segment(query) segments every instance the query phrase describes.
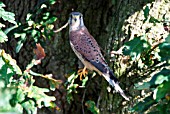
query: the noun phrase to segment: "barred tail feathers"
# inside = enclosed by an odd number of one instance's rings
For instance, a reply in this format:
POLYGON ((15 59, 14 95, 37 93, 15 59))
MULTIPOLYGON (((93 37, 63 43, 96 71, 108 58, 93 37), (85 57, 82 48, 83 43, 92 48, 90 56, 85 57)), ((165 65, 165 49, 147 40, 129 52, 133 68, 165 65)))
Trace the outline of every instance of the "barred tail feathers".
POLYGON ((105 79, 109 82, 109 84, 115 88, 116 92, 119 92, 123 98, 124 98, 129 101, 129 98, 128 98, 120 87, 116 78, 114 77, 113 79, 109 78, 113 75, 111 75, 112 73, 107 74, 109 73, 104 73, 103 75, 105 79), (115 79, 116 79, 116 80, 115 81, 115 79))

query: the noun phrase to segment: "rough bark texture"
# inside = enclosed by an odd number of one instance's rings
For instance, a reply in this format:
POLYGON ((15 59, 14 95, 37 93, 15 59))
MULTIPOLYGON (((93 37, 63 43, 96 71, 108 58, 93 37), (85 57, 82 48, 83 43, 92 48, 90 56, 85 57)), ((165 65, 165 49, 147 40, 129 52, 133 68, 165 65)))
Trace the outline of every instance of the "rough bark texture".
MULTIPOLYGON (((51 7, 50 11, 59 18, 56 23, 56 28, 58 28, 67 22, 69 14, 72 10, 77 11, 83 13, 84 17, 85 24, 91 34, 92 34, 99 44, 106 58, 109 63, 110 55, 110 51, 119 49, 123 44, 126 41, 131 37, 125 34, 123 30, 122 32, 122 27, 125 23, 124 22, 126 19, 137 11, 141 10, 145 4, 152 2, 152 0, 139 1, 137 0, 73 0, 59 0, 55 5, 51 7)), ((58 90, 52 93, 57 98, 56 103, 61 110, 60 111, 56 111, 44 108, 38 111, 39 114, 63 114, 61 113, 70 114, 79 114, 83 111, 82 107, 82 103, 83 95, 85 95, 83 105, 85 105, 85 101, 92 100, 96 102, 101 114, 127 114, 128 112, 127 106, 128 108, 134 103, 125 101, 119 94, 112 94, 107 92, 107 84, 103 78, 97 76, 89 80, 87 84, 86 89, 79 89, 77 94, 73 94, 74 101, 68 104, 66 100, 66 90, 62 87, 58 90)), ((56 79, 61 79, 65 81, 67 79, 66 76, 72 71, 77 71, 78 67, 78 59, 73 52, 70 47, 68 39, 68 28, 61 32, 56 34, 52 41, 46 41, 45 50, 47 56, 43 61, 41 65, 37 66, 36 71, 42 73, 52 73, 56 79)), ((13 12, 16 16, 16 20, 22 23, 25 23, 26 14, 34 11, 36 7, 44 1, 41 0, 1 0, 7 5, 6 10, 13 12)), ((30 62, 33 55, 33 45, 31 41, 26 42, 18 55, 14 53, 14 49, 16 45, 17 40, 11 37, 7 44, 1 45, 1 47, 5 48, 7 53, 11 54, 13 58, 17 60, 18 63, 21 68, 25 69, 26 65, 30 62)), ((119 78, 121 87, 126 91, 127 95, 133 97, 135 91, 133 91, 133 83, 124 75, 119 78)), ((48 83, 43 79, 37 79, 36 84, 43 87, 47 87, 48 83)), ((86 106, 84 106, 86 114, 90 113, 90 111, 87 111, 86 106)), ((114 69, 113 61, 110 65, 114 69)))

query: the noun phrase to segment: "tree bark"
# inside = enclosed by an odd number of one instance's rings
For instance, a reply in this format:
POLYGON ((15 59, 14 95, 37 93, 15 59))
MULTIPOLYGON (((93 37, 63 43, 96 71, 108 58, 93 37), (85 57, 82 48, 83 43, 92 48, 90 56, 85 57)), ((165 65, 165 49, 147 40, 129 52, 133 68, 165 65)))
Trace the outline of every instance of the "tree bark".
MULTIPOLYGON (((130 36, 123 31, 122 28, 125 24, 125 20, 127 19, 136 12, 142 9, 144 5, 153 1, 154 0, 147 0, 143 1, 135 0, 92 0, 58 0, 57 3, 50 7, 50 12, 58 17, 58 21, 54 24, 56 29, 60 27, 66 23, 68 19, 69 14, 72 10, 81 12, 84 16, 85 25, 101 47, 103 53, 111 68, 115 71, 118 67, 115 62, 110 62, 111 57, 109 53, 113 50, 118 50, 124 43, 130 39, 130 36)), ((39 109, 38 114, 48 114, 50 113, 59 114, 65 113, 63 114, 80 114, 84 110, 86 114, 90 113, 84 103, 89 100, 95 101, 96 104, 100 110, 101 114, 128 114, 128 108, 132 106, 134 103, 125 101, 119 94, 113 94, 108 92, 107 89, 108 84, 103 78, 99 76, 95 76, 94 78, 90 78, 89 82, 87 84, 85 89, 78 89, 78 93, 73 94, 74 101, 69 104, 66 99, 66 90, 63 86, 61 89, 57 89, 53 94, 56 98, 56 103, 60 109, 60 111, 55 111, 45 108, 39 109), (82 110, 82 105, 85 107, 82 110), (84 102, 82 103, 83 98, 84 102)), ((47 56, 42 62, 42 64, 34 68, 37 72, 44 73, 42 74, 52 73, 56 79, 61 79, 65 82, 67 80, 66 75, 68 75, 70 71, 78 71, 78 59, 70 47, 69 43, 68 34, 68 27, 59 33, 55 34, 54 38, 51 41, 47 40, 44 48, 47 56)), ((11 12, 15 13, 15 17, 18 22, 25 23, 27 13, 34 11, 43 1, 41 0, 1 0, 7 5, 6 9, 11 12)), ((14 50, 17 40, 11 37, 7 44, 1 45, 1 48, 5 48, 7 52, 11 54, 13 58, 17 60, 18 65, 23 69, 25 69, 26 65, 30 62, 33 56, 33 45, 31 41, 25 43, 19 54, 16 54, 14 50)), ((119 77, 121 87, 124 89, 128 96, 132 97, 140 93, 133 90, 133 86, 134 82, 130 81, 126 75, 121 76, 121 75, 117 73, 117 77, 119 77), (131 94, 135 92, 135 95, 131 94)), ((36 84, 42 87, 47 87, 44 79, 37 79, 36 84)), ((134 18, 134 22, 136 21, 134 18)))

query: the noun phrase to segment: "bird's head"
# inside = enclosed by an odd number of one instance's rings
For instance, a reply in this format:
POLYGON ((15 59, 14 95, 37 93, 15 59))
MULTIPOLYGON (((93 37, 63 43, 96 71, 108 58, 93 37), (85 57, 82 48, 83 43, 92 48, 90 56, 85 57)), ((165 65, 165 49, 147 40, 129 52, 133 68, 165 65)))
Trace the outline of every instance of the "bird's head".
POLYGON ((70 29, 73 30, 77 30, 81 27, 84 26, 83 17, 83 15, 81 13, 77 12, 72 12, 71 14, 70 12, 69 22, 68 20, 70 27, 70 29))

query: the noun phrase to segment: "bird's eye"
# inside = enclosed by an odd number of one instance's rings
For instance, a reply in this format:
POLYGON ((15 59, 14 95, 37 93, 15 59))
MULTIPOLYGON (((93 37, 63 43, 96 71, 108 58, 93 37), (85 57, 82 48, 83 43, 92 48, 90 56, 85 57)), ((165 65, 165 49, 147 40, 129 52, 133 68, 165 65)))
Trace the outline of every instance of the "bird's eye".
POLYGON ((79 18, 82 18, 81 14, 79 18))

